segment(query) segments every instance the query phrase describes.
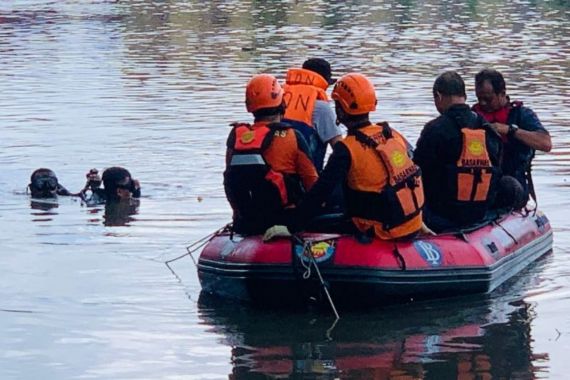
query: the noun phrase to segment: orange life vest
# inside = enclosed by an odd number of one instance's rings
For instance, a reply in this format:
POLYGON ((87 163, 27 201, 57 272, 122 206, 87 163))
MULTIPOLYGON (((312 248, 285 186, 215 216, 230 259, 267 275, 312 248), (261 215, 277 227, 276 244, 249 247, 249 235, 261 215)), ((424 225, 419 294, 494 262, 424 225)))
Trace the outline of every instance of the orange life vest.
POLYGON ((472 129, 465 127, 461 129, 463 143, 461 153, 457 163, 457 185, 456 200, 462 202, 485 202, 488 196, 493 174, 493 167, 489 157, 486 145, 486 131, 482 129, 472 129))
POLYGON ((405 140, 387 125, 371 125, 361 128, 350 134, 343 142, 351 153, 351 166, 348 174, 346 198, 347 202, 347 210, 356 226, 361 230, 373 229, 376 236, 385 239, 397 238, 412 234, 421 228, 424 199, 420 168, 414 164, 409 155, 405 140))
POLYGON ((283 101, 285 102, 286 108, 284 119, 299 122, 311 127, 313 126, 312 116, 316 100, 329 101, 326 92, 329 83, 320 75, 310 70, 294 68, 288 70, 284 87, 283 101))
MULTIPOLYGON (((289 206, 298 198, 301 187, 298 176, 274 170, 264 157, 264 151, 269 147, 276 133, 284 133, 288 127, 283 124, 276 124, 252 126, 248 124, 233 124, 235 131, 235 141, 231 156, 226 173, 226 180, 236 193, 244 194, 245 197, 249 196, 255 198, 255 194, 259 192, 273 193, 277 194, 280 202, 283 207, 289 206)), ((264 205, 257 205, 258 208, 264 205)))

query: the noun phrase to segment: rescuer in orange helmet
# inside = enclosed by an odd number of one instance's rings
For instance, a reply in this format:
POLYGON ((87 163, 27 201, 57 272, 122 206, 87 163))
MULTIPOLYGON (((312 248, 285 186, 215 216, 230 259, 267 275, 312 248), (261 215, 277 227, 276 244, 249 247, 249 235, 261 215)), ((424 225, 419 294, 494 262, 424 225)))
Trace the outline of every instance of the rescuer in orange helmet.
POLYGON ((224 186, 227 198, 233 209, 233 227, 235 232, 242 234, 255 234, 262 233, 269 227, 283 222, 285 209, 294 207, 305 191, 311 188, 318 178, 316 170, 311 160, 307 144, 300 133, 280 122, 284 113, 283 89, 275 77, 267 73, 253 76, 247 85, 245 100, 247 111, 254 115, 254 124, 234 123, 227 140, 226 167, 224 174, 224 186))
MULTIPOLYGON (((424 198, 420 170, 412 161, 408 152, 409 146, 404 138, 386 123, 374 124, 369 120, 369 113, 376 109, 377 99, 373 85, 363 74, 351 73, 339 79, 334 88, 332 95, 335 105, 337 120, 348 128, 348 137, 335 144, 332 154, 314 187, 306 194, 295 213, 295 219, 288 224, 295 230, 303 229, 307 220, 317 213, 321 204, 339 183, 345 186, 346 213, 354 227, 362 234, 386 240, 413 236, 422 229, 422 210, 424 198)), ((264 237, 271 238, 269 233, 264 237)))

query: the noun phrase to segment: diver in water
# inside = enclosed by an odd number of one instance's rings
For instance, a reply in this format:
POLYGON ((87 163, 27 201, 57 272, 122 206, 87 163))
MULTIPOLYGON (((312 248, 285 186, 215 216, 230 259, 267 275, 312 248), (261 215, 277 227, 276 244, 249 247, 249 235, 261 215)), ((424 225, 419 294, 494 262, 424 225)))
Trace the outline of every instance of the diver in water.
POLYGON ((140 198, 141 194, 140 184, 138 180, 132 178, 131 174, 127 169, 120 167, 112 167, 105 170, 100 178, 96 169, 92 169, 87 175, 87 182, 82 192, 85 202, 89 205, 95 205, 113 202, 119 202, 125 200, 129 200, 133 198, 140 198), (85 198, 85 194, 90 190, 91 194, 90 198, 85 198), (100 187, 102 181, 103 188, 100 187))
POLYGON ((28 184, 28 188, 31 194, 32 198, 55 198, 59 195, 66 196, 74 195, 67 190, 64 186, 60 184, 56 175, 51 169, 45 168, 39 168, 32 173, 30 179, 30 183, 28 184))

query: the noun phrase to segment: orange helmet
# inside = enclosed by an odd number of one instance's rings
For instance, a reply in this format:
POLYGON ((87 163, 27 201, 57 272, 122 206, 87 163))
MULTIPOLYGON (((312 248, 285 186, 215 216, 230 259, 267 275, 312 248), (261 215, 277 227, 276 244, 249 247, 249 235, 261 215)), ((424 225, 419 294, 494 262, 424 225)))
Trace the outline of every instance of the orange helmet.
POLYGON ((349 73, 340 78, 335 85, 331 96, 334 100, 339 102, 342 108, 347 114, 354 115, 366 114, 375 110, 376 108, 377 99, 373 85, 369 79, 363 75, 358 73, 349 73))
POLYGON ((246 105, 247 111, 252 113, 261 109, 277 107, 282 104, 283 96, 283 89, 275 77, 268 74, 259 74, 251 78, 246 87, 246 105))

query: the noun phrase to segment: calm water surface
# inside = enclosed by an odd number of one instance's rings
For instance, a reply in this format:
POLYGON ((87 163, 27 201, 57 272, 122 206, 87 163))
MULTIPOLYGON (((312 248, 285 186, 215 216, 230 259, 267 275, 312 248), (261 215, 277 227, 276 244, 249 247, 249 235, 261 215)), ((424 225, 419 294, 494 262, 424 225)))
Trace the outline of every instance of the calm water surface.
POLYGON ((570 223, 569 219, 570 139, 564 131, 570 129, 570 6, 563 0, 475 1, 191 1, 15 0, 0 2, 0 366, 1 379, 213 379, 228 378, 501 379, 568 378, 570 339, 570 223), (489 296, 344 314, 336 327, 328 314, 292 312, 264 312, 200 298, 195 266, 186 258, 174 264, 179 280, 162 263, 183 253, 186 245, 225 224, 231 216, 221 185, 225 137, 233 120, 250 120, 243 107, 243 84, 256 72, 271 72, 283 78, 287 67, 301 64, 309 55, 329 58, 337 75, 356 69, 373 78, 380 101, 374 119, 385 119, 415 142, 422 125, 436 114, 431 98, 431 85, 438 72, 456 68, 467 79, 469 101, 473 101, 473 75, 490 64, 505 73, 511 95, 533 108, 553 135, 554 151, 536 157, 535 174, 541 207, 550 218, 555 230, 555 251, 511 283, 489 296), (72 199, 61 198, 57 204, 32 203, 24 191, 32 170, 42 166, 51 167, 70 190, 81 189, 87 169, 124 165, 142 182, 144 196, 139 207, 117 211, 86 207, 72 199))

